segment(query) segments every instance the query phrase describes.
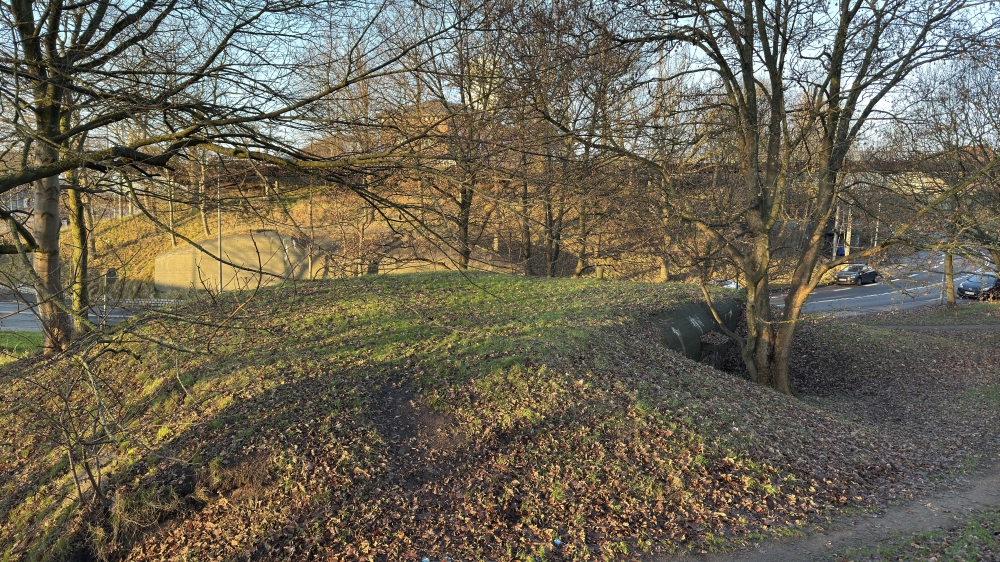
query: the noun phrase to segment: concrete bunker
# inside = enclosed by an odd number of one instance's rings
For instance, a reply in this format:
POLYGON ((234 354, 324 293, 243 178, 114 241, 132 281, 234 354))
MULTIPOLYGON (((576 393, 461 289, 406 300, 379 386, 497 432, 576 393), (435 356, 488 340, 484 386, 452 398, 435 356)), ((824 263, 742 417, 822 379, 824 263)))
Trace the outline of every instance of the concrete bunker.
MULTIPOLYGON (((221 267, 221 289, 225 291, 250 289, 273 284, 288 280, 304 280, 311 279, 322 273, 317 266, 322 260, 310 260, 306 249, 292 237, 279 235, 276 231, 264 230, 246 234, 223 236, 221 242, 221 254, 224 262, 221 267)), ((220 242, 218 238, 196 242, 200 249, 192 245, 183 246, 160 254, 155 258, 154 286, 157 293, 175 293, 206 289, 217 291, 220 287, 220 242)))

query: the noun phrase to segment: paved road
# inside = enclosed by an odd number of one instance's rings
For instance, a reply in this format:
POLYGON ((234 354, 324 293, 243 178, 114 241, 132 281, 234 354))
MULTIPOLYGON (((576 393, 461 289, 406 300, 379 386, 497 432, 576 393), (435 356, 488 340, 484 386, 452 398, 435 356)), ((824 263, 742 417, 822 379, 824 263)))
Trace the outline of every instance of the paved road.
MULTIPOLYGON (((943 257, 938 254, 919 254, 907 262, 889 267, 876 283, 862 286, 830 286, 817 288, 806 301, 803 312, 809 314, 827 314, 839 316, 847 316, 865 313, 909 308, 941 302, 943 282, 943 257)), ((970 276, 981 265, 956 260, 955 286, 970 276)), ((776 295, 771 298, 772 305, 783 306, 784 295, 776 295)))
MULTIPOLYGON (((0 330, 7 331, 17 331, 38 332, 42 331, 40 322, 37 316, 37 310, 33 308, 33 303, 15 302, 0 302, 0 330)), ((94 307, 89 316, 90 321, 100 325, 103 316, 105 322, 115 324, 133 315, 135 312, 119 308, 111 307, 105 312, 99 307, 94 307)))

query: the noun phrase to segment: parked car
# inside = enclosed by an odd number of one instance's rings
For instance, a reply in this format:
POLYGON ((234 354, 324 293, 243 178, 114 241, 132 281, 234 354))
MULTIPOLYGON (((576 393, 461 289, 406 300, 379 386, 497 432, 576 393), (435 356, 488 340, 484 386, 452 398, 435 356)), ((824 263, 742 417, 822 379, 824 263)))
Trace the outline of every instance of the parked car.
POLYGON ((874 269, 864 264, 851 264, 836 273, 835 280, 835 284, 852 284, 861 285, 865 283, 874 283, 878 274, 874 269))
POLYGON ((996 276, 989 274, 974 274, 964 281, 960 283, 956 291, 956 296, 963 298, 973 298, 983 300, 994 300, 1000 298, 1000 286, 998 286, 996 276))

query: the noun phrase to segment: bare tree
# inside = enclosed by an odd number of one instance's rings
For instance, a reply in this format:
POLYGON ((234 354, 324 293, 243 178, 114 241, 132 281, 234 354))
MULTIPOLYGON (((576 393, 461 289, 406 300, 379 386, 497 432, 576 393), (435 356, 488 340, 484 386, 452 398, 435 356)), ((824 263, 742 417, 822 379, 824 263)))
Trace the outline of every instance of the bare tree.
MULTIPOLYGON (((17 0, 1 10, 6 32, 0 43, 0 102, 4 108, 1 134, 5 140, 4 170, 0 172, 0 193, 34 182, 33 240, 24 240, 25 248, 34 250, 35 283, 46 332, 46 351, 64 350, 71 337, 68 309, 62 304, 61 264, 59 250, 61 174, 83 168, 140 176, 159 173, 176 157, 193 146, 239 158, 286 162, 307 174, 326 175, 355 161, 374 161, 385 154, 344 155, 335 162, 319 161, 302 154, 286 133, 309 121, 300 119, 312 102, 337 96, 359 82, 401 71, 401 59, 415 45, 398 40, 404 21, 392 20, 390 11, 326 1, 218 2, 147 0, 124 3, 17 0), (307 56, 321 47, 314 38, 332 35, 338 39, 333 55, 342 61, 323 81, 306 84, 298 80, 307 56), (289 41, 288 29, 296 29, 295 41, 289 41), (104 142, 79 142, 84 136, 104 142)), ((439 27, 449 27, 460 19, 439 17, 439 27)), ((420 44, 433 40, 437 29, 414 40, 420 44)))
MULTIPOLYGON (((760 1, 694 3, 668 0, 663 2, 628 4, 613 17, 590 16, 618 38, 622 46, 643 45, 651 65, 665 53, 676 52, 691 57, 692 70, 714 95, 706 96, 698 111, 730 152, 717 164, 734 172, 735 183, 728 185, 730 208, 714 208, 677 186, 665 193, 672 214, 695 228, 738 265, 746 281, 748 333, 742 340, 743 358, 752 379, 788 394, 794 393, 788 369, 792 341, 804 301, 826 272, 849 258, 827 259, 826 233, 844 187, 844 171, 852 145, 868 131, 868 123, 882 111, 883 104, 915 70, 936 61, 958 56, 968 49, 971 38, 988 36, 994 31, 978 3, 955 0, 924 7, 900 0, 876 5, 858 0, 845 0, 835 3, 771 3, 760 1), (807 241, 794 254, 788 293, 781 311, 775 314, 770 304, 770 279, 776 256, 776 244, 795 197, 809 200, 807 241)), ((647 125, 609 146, 655 170, 669 187, 673 162, 659 160, 641 141, 657 129, 647 125)), ((554 113, 549 117, 569 133, 582 134, 554 113)))

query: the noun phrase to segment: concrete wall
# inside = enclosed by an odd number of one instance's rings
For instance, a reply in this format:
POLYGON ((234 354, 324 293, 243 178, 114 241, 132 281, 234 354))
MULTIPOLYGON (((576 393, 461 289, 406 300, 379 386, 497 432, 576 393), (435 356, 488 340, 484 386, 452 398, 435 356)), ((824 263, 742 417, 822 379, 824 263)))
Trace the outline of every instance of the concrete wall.
MULTIPOLYGON (((225 261, 235 264, 240 268, 222 264, 222 290, 251 289, 259 285, 267 285, 293 279, 309 279, 315 275, 319 260, 314 260, 314 271, 310 272, 308 254, 291 237, 278 235, 275 231, 259 231, 248 234, 224 236, 222 240, 222 256, 225 261)), ((154 285, 157 292, 180 292, 208 288, 219 290, 219 242, 217 238, 198 242, 206 252, 189 245, 159 254, 155 260, 154 285)))
MULTIPOLYGON (((702 356, 702 351, 700 339, 701 335, 717 329, 717 324, 707 304, 699 303, 685 306, 656 316, 654 320, 662 335, 662 343, 668 347, 675 350, 696 361, 700 360, 702 356)), ((731 299, 713 299, 715 308, 729 330, 735 329, 742 312, 743 304, 731 299)))

